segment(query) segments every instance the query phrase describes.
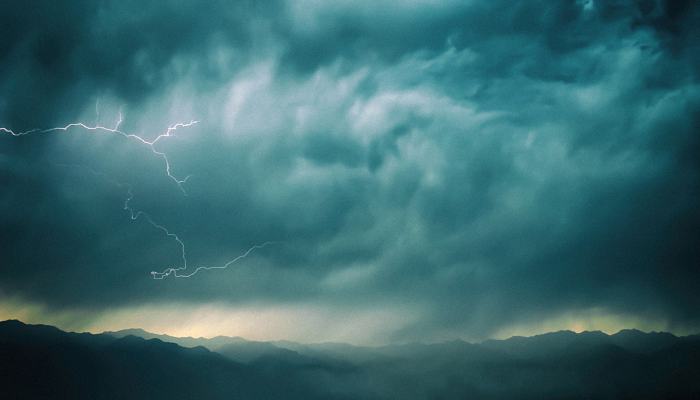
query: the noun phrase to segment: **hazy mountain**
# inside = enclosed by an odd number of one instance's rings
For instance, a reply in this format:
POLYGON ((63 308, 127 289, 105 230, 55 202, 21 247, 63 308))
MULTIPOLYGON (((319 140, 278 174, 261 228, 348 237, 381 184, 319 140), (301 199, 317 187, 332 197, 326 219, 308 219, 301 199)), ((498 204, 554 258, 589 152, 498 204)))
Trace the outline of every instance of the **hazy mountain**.
POLYGON ((372 347, 331 344, 304 345, 288 342, 251 342, 238 338, 219 337, 214 339, 175 338, 134 330, 95 335, 63 332, 53 327, 25 325, 17 321, 0 322, 0 385, 9 398, 165 398, 169 399, 252 398, 437 399, 514 399, 606 399, 629 398, 641 399, 700 398, 700 336, 677 337, 666 333, 650 333, 628 330, 612 335, 596 332, 575 333, 566 331, 473 344, 461 341, 432 344, 412 344, 372 347), (220 349, 216 353, 201 346, 189 348, 165 342, 162 337, 193 345, 200 343, 220 349))
POLYGON ((0 322, 0 386, 5 399, 59 398, 78 399, 232 399, 326 398, 297 383, 275 377, 251 366, 236 363, 203 347, 186 348, 156 339, 147 340, 136 336, 115 337, 103 334, 98 335, 67 333, 50 326, 26 325, 18 321, 0 322))
POLYGON ((615 398, 631 396, 635 398, 683 398, 700 396, 700 336, 679 337, 663 332, 646 333, 636 330, 624 330, 612 335, 596 331, 578 333, 562 331, 527 337, 514 337, 504 340, 489 340, 476 344, 458 341, 430 344, 417 343, 376 347, 367 347, 338 343, 302 344, 287 341, 271 342, 249 342, 239 338, 198 339, 201 345, 218 346, 221 353, 234 360, 247 359, 251 364, 305 381, 323 381, 339 395, 378 398, 460 398, 464 396, 482 398, 615 398))
POLYGON ((184 347, 194 347, 201 346, 221 354, 235 361, 242 362, 250 362, 262 357, 275 357, 281 360, 304 359, 322 358, 326 359, 336 356, 343 357, 358 352, 366 352, 371 349, 345 344, 326 343, 306 345, 289 341, 277 341, 273 342, 253 341, 238 337, 219 336, 211 338, 176 337, 167 335, 150 333, 141 329, 126 329, 124 330, 103 332, 105 334, 119 338, 130 336, 136 336, 146 339, 156 339, 177 344, 184 347))
MULTIPOLYGON (((219 336, 211 338, 176 337, 168 335, 151 333, 141 329, 123 329, 125 330, 103 332, 106 334, 119 338, 129 336, 134 336, 141 337, 145 339, 156 339, 177 344, 184 347, 191 347, 204 346, 211 350, 215 350, 223 346, 240 343, 257 343, 238 337, 219 336)), ((266 342, 256 342, 260 343, 269 344, 266 342)))

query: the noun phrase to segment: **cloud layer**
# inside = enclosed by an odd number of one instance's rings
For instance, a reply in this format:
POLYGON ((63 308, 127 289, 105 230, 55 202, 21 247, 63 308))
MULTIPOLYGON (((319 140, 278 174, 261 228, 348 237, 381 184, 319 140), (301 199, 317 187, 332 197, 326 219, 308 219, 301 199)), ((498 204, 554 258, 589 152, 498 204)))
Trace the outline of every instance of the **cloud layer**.
POLYGON ((667 323, 668 329, 691 329, 699 326, 700 240, 700 113, 698 7, 691 1, 481 2, 308 2, 285 3, 161 2, 155 7, 127 1, 7 6, 0 19, 0 125, 18 131, 62 125, 79 120, 112 127, 123 110, 123 130, 153 137, 175 122, 196 119, 202 122, 160 142, 158 148, 169 155, 175 176, 191 175, 183 196, 148 148, 118 136, 75 129, 63 133, 0 138, 0 216, 2 220, 2 294, 59 309, 104 310, 153 304, 280 305, 319 304, 327 312, 366 314, 371 309, 390 310, 398 322, 386 340, 403 340, 441 336, 485 337, 512 326, 590 310, 667 323), (221 265, 259 242, 280 241, 225 271, 204 271, 190 279, 151 281, 148 272, 179 263, 178 246, 143 220, 131 221, 123 209, 126 183, 134 189, 133 205, 180 235, 187 244, 190 266, 221 265))

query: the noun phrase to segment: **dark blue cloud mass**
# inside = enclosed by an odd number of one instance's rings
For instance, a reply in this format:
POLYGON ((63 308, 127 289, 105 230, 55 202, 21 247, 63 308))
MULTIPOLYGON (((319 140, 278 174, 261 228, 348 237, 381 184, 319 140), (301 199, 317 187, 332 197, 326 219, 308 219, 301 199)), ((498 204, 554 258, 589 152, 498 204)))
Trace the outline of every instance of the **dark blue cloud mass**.
POLYGON ((0 295, 41 303, 52 309, 105 310, 159 302, 242 304, 320 304, 343 313, 386 306, 405 311, 410 321, 390 332, 397 341, 445 334, 483 338, 509 327, 587 310, 663 322, 668 329, 695 330, 700 322, 700 81, 700 8, 694 1, 506 1, 462 2, 425 0, 400 2, 224 2, 167 1, 145 5, 138 1, 0 2, 0 125, 14 131, 61 126, 75 121, 112 126, 123 112, 122 130, 153 138, 177 121, 201 121, 158 142, 157 149, 168 154, 175 176, 189 176, 185 197, 165 172, 163 161, 134 139, 81 129, 23 136, 0 135, 0 295), (278 241, 229 269, 203 272, 189 279, 151 280, 148 272, 179 264, 179 247, 143 219, 132 221, 123 207, 127 185, 133 189, 132 205, 184 238, 191 267, 223 264, 257 243, 278 241))

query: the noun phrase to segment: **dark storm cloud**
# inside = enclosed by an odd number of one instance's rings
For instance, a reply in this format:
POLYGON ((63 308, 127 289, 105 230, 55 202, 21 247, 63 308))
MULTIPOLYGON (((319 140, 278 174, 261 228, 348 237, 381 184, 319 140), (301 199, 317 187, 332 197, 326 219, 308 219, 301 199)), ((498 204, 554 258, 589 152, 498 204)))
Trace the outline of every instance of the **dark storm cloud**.
POLYGON ((591 308, 667 321, 677 327, 697 327, 700 253, 699 173, 698 8, 693 2, 532 2, 506 2, 373 4, 296 2, 287 4, 170 3, 144 7, 136 2, 5 5, 0 22, 0 124, 18 130, 67 123, 81 117, 94 119, 95 100, 125 106, 125 130, 159 132, 176 117, 203 121, 163 143, 178 176, 193 175, 185 198, 164 174, 162 162, 143 147, 116 137, 83 133, 0 138, 3 292, 59 306, 103 307, 155 300, 205 301, 316 301, 340 307, 367 307, 373 304, 412 304, 426 312, 396 336, 409 339, 445 330, 485 336, 506 325, 591 308), (256 242, 283 241, 230 270, 203 273, 192 279, 151 281, 146 273, 178 262, 177 246, 143 221, 132 222, 121 208, 126 194, 119 182, 134 186, 134 204, 186 239, 191 266, 223 264, 256 242))
POLYGON ((19 127, 34 127, 38 124, 49 123, 68 118, 80 111, 86 99, 111 92, 134 107, 146 97, 158 92, 178 78, 178 68, 201 68, 202 84, 206 85, 208 79, 218 82, 227 71, 220 71, 197 61, 218 40, 235 50, 244 49, 250 45, 250 15, 261 11, 265 6, 257 6, 241 2, 231 5, 224 2, 211 2, 207 5, 169 1, 145 5, 138 2, 72 2, 68 4, 59 4, 49 1, 41 1, 28 5, 9 2, 3 6, 2 27, 0 32, 3 38, 0 51, 3 98, 2 109, 8 122, 19 127), (175 65, 179 60, 183 65, 175 65))

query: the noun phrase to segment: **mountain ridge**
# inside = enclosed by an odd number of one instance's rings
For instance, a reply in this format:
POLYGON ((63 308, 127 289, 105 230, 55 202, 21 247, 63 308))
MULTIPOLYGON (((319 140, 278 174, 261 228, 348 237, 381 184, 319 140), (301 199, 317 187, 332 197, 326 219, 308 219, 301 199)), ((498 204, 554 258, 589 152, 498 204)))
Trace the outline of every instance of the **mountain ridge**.
POLYGON ((373 399, 484 398, 495 399, 572 398, 627 398, 656 399, 700 397, 700 336, 678 337, 661 333, 625 332, 616 334, 560 332, 474 344, 458 340, 431 344, 406 344, 371 348, 318 345, 301 345, 295 350, 275 346, 266 342, 231 342, 214 351, 205 346, 186 347, 154 337, 146 339, 129 333, 149 334, 142 330, 130 330, 115 334, 69 333, 48 325, 29 325, 16 320, 0 322, 0 384, 8 398, 141 399, 222 399, 226 398, 255 399, 373 399))

